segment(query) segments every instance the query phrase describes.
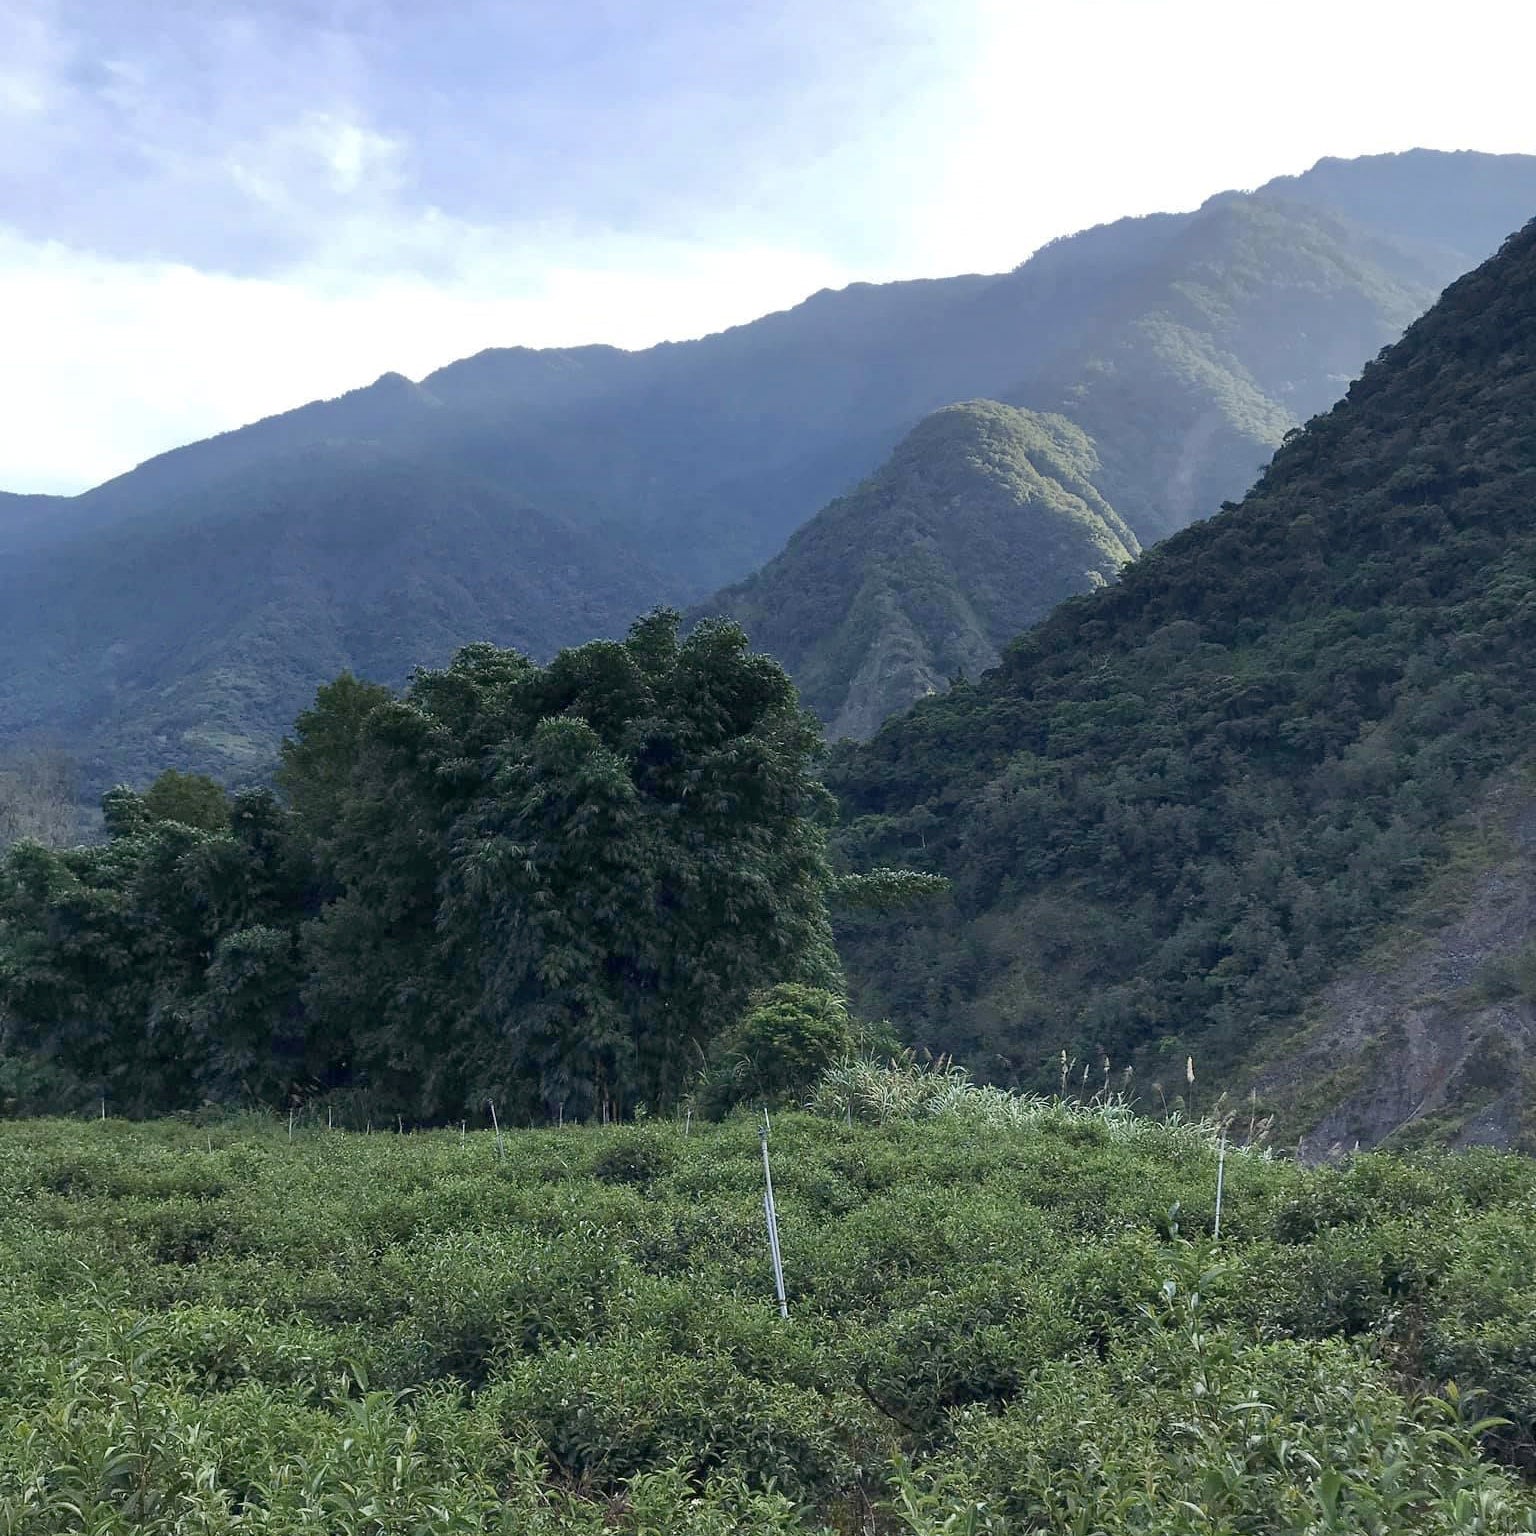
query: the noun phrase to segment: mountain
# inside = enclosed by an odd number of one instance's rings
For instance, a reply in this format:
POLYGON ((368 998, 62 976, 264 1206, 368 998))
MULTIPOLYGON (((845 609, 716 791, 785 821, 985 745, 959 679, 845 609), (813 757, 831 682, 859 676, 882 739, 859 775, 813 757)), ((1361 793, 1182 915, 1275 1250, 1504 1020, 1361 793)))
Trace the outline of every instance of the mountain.
MULTIPOLYGON (((1408 247, 1266 191, 1220 197, 1185 219, 1162 224, 1139 265, 1094 274, 1095 316, 1053 355, 1029 362, 1030 376, 1004 397, 1087 432, 1095 499, 1113 506, 1129 555, 1246 489, 1287 431, 1334 401, 1361 366, 1433 301, 1430 276, 1453 276, 1408 247)), ((699 608, 738 617, 758 644, 782 658, 832 735, 867 736, 888 715, 964 674, 992 665, 1002 643, 1086 580, 1067 550, 1035 546, 1036 526, 1008 530, 1006 505, 983 491, 972 515, 956 522, 942 573, 933 569, 932 516, 903 524, 886 515, 890 491, 838 499, 794 536, 785 551, 748 583, 725 590, 699 608), (955 550, 985 522, 995 535, 969 559, 955 550)), ((1083 279, 1073 241, 1039 256, 1016 274, 1047 291, 1059 262, 1074 281, 1083 279)), ((922 452, 945 452, 943 438, 910 440, 901 454, 909 480, 922 452)), ((950 490, 951 504, 961 506, 967 491, 950 490)))
POLYGON ((220 488, 215 518, 202 497, 170 498, 155 516, 109 523, 63 558, 49 545, 13 562, 0 579, 0 650, 10 661, 0 678, 0 717, 17 735, 108 745, 81 763, 88 784, 147 777, 167 762, 213 767, 236 778, 267 771, 282 729, 312 700, 317 683, 349 669, 374 677, 402 678, 415 666, 446 660, 466 635, 493 635, 528 651, 616 630, 651 603, 660 577, 631 555, 620 556, 592 533, 527 507, 499 485, 403 461, 383 448, 344 442, 301 449, 265 461, 260 476, 235 476, 220 488))
POLYGON ((236 775, 256 763, 292 718, 288 701, 341 665, 397 682, 411 663, 441 661, 454 644, 482 637, 547 656, 577 633, 618 633, 637 607, 694 602, 767 561, 816 510, 861 481, 931 412, 982 397, 1071 420, 1092 438, 1101 464, 1094 483, 1143 543, 1246 487, 1283 432, 1319 408, 1454 275, 1487 252, 1489 227, 1515 228, 1536 204, 1536 157, 1409 156, 1317 168, 1281 191, 1218 197, 1200 211, 1121 221, 1053 243, 1012 273, 851 287, 705 339, 631 353, 608 347, 489 350, 414 382, 400 376, 165 454, 106 484, 15 521, 0 515, 0 611, 8 674, 0 694, 0 748, 42 732, 95 762, 87 781, 142 776, 170 762, 236 775), (223 573, 203 593, 184 562, 167 581, 165 552, 183 543, 223 573), (349 553, 330 579, 309 548, 332 522, 349 553), (1404 230, 1404 185, 1423 187, 1419 222, 1439 229, 1436 243, 1404 230), (352 536, 364 498, 380 495, 381 538, 352 536), (288 528, 300 544, 293 557, 249 559, 288 528), (412 533, 406 496, 421 498, 425 531, 412 533), (1376 209, 1392 220, 1380 230, 1361 217, 1376 209), (452 591, 420 606, 410 593, 452 591), (1303 201, 1314 182, 1326 206, 1303 201))
POLYGON ((862 918, 847 924, 846 952, 861 1004, 1001 1078, 1054 1083, 1058 1057, 1136 1065, 1144 1093, 1183 1094, 1186 1056, 1197 1062, 1195 1094, 1256 1083, 1279 1095, 1295 1122, 1371 1141, 1422 1118, 1473 1140, 1514 1136, 1536 1097, 1520 1062, 1536 1038, 1536 970, 1522 913, 1535 913, 1536 717, 1528 676, 1536 608, 1536 222, 1446 295, 1326 413, 1288 441, 1244 502, 1174 536, 1128 567, 1117 585, 1069 601, 1010 647, 998 669, 892 721, 868 744, 836 754, 831 780, 848 814, 842 852, 862 862, 914 862, 950 876, 954 901, 916 920, 862 918))
POLYGON ((1060 416, 1041 416, 985 400, 948 407, 922 421, 876 474, 792 536, 786 551, 747 581, 722 593, 705 608, 736 620, 795 676, 804 702, 828 722, 831 736, 869 736, 885 717, 960 675, 976 675, 997 661, 1001 645, 1068 595, 1102 585, 1140 551, 1136 537, 1094 488, 1099 463, 1087 436, 1060 416))
POLYGON ((0 550, 13 554, 49 538, 60 518, 67 517, 71 507, 71 498, 41 494, 23 495, 0 492, 0 550))
MULTIPOLYGON (((1477 259, 1448 258, 1433 264, 1349 220, 1261 193, 1217 198, 1205 205, 1163 252, 1117 291, 1106 294, 1091 323, 1073 343, 1035 367, 1005 398, 1023 406, 1066 414, 1101 445, 1101 488, 1145 543, 1154 541, 1247 489, 1286 431, 1333 403, 1362 366, 1424 310, 1444 285, 1477 259)), ((1536 210, 1534 202, 1521 204, 1504 235, 1536 210)))

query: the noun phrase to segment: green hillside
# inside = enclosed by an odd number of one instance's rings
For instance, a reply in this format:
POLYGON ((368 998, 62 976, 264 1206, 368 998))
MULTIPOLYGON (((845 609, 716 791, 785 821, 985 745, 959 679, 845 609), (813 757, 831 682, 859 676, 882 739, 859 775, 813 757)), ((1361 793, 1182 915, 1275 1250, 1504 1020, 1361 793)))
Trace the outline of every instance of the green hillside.
POLYGON ((1536 1523, 1528 1482, 1536 1395, 1530 1352, 1533 1163, 1516 1157, 1360 1158, 1345 1168, 1310 1169, 1234 1147, 1225 1158, 1220 1242, 1214 1240, 1217 1151, 1208 1129, 1140 1123, 1109 1107, 1035 1105, 951 1092, 940 1114, 849 1125, 829 1097, 824 1114, 776 1116, 770 1141, 789 1318, 778 1315, 764 1229, 762 1156, 753 1120, 563 1130, 369 1135, 347 1114, 200 1124, 38 1121, 0 1126, 0 1518, 15 1536, 383 1536, 605 1536, 952 1536, 956 1533, 1518 1536, 1536 1523))
POLYGON ((0 677, 0 735, 38 735, 77 746, 86 783, 144 782, 168 763, 240 780, 271 774, 283 726, 313 699, 317 683, 350 668, 372 677, 402 679, 413 667, 445 663, 468 635, 536 651, 618 631, 649 604, 661 578, 633 555, 620 555, 590 532, 530 508, 493 481, 414 463, 382 446, 338 444, 310 447, 264 463, 260 476, 237 474, 220 486, 215 515, 202 497, 168 501, 153 513, 112 522, 62 556, 51 546, 16 555, 0 578, 0 648, 12 662, 0 677))
POLYGON ((342 666, 397 684, 410 664, 443 660, 456 644, 488 638, 546 657, 568 642, 614 632, 654 602, 691 603, 760 566, 818 509, 868 476, 922 418, 954 402, 983 397, 1069 418, 1092 437, 1102 463, 1098 487, 1144 543, 1246 488, 1283 431, 1337 397, 1349 377, 1450 279, 1489 251, 1492 228, 1516 228, 1536 205, 1536 157, 1461 158, 1423 153, 1318 169, 1327 208, 1306 204, 1313 172, 1278 192, 1216 198, 1198 212, 1125 220, 1055 242, 1009 274, 850 287, 708 338, 630 353, 609 347, 488 350, 414 383, 391 373, 370 386, 161 456, 102 487, 28 512, 0 504, 0 603, 8 667, 0 699, 0 750, 38 738, 82 753, 92 787, 175 763, 239 777, 271 749, 300 697, 342 666), (361 507, 377 503, 381 532, 333 568, 311 546, 348 544, 361 507), (1428 245, 1403 217, 1412 188, 1441 238, 1428 245), (179 548, 211 573, 205 600, 179 548), (295 559, 262 551, 298 543, 295 559))
MULTIPOLYGON (((1146 230, 1113 226, 1104 232, 1138 240, 1141 260, 1095 281, 1092 314, 1021 365, 1027 372, 1001 398, 1069 420, 1091 438, 1093 496, 1120 513, 1128 550, 1165 536, 1247 489, 1288 430, 1334 402, 1363 364, 1421 313, 1452 269, 1444 251, 1368 229, 1333 210, 1306 207, 1304 177, 1293 193, 1217 197, 1194 215, 1146 230)), ((931 542, 934 514, 900 522, 891 516, 893 462, 874 481, 820 513, 760 573, 703 606, 739 617, 759 644, 781 656, 832 735, 866 736, 891 712, 991 663, 1000 645, 1070 590, 1082 588, 1085 564, 1037 539, 1039 525, 1013 521, 985 480, 945 490, 954 508, 974 499, 941 548, 931 542), (988 529, 971 554, 960 546, 988 529)), ((1016 274, 1044 285, 1055 251, 1047 251, 1016 274)), ((1087 257, 1068 246, 1057 258, 1071 275, 1087 257)), ((915 437, 901 449, 909 467, 923 440, 915 437)), ((1067 309, 1082 298, 1069 285, 1060 298, 1067 309)), ((1350 164, 1356 178, 1367 177, 1369 165, 1350 164)))
POLYGON ((1085 336, 1039 366, 1005 399, 1067 415, 1096 440, 1103 462, 1100 487, 1146 544, 1165 536, 1247 489, 1286 431, 1334 403, 1369 358, 1400 335, 1459 269, 1448 262, 1432 263, 1357 223, 1263 193, 1212 199, 1136 282, 1106 301, 1085 336))
POLYGON ((977 675, 996 662, 1002 644, 1067 596, 1110 581, 1139 550, 1136 538, 1094 488, 1099 465, 1090 441, 1067 421, 979 400, 937 412, 912 432, 875 476, 832 504, 792 537, 786 550, 751 579, 718 595, 705 609, 734 619, 794 675, 803 701, 827 723, 830 736, 867 736, 889 715, 962 675, 977 675))
MULTIPOLYGON (((833 767, 849 820, 843 848, 860 859, 915 861, 954 879, 953 906, 930 919, 850 924, 845 949, 865 1007, 914 1024, 920 1040, 959 1052, 993 1074, 1032 1082, 1061 1047, 1083 1058, 1131 1061, 1170 1098, 1183 1091, 1185 1056, 1195 1056, 1201 1081, 1244 1087, 1242 1066, 1291 1042, 1309 1000, 1396 921, 1454 859, 1484 859, 1466 813, 1536 747, 1536 721, 1526 680, 1536 607, 1536 224, 1460 283, 1350 390, 1347 400, 1288 441, 1245 502, 1164 542, 1105 591, 1071 601, 1013 645, 995 673, 920 706, 833 767)), ((1485 1134, 1518 1137, 1529 1094, 1515 1040, 1471 1040, 1462 1103, 1502 1104, 1485 1134)), ((1386 1059, 1405 1048, 1389 1031, 1374 1044, 1386 1059)))

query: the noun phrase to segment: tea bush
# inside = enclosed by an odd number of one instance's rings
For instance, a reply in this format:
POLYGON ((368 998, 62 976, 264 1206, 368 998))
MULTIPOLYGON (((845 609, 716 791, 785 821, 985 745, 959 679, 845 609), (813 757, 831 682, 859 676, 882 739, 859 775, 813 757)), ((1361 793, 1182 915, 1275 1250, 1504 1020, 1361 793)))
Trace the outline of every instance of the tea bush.
POLYGON ((607 1532, 787 1536, 821 1533, 1053 1532, 1118 1536, 1516 1533, 1536 1530, 1528 1475, 1536 1401, 1536 1163, 1500 1154, 1376 1154, 1313 1170, 1250 1149, 1228 1149, 1221 1242, 1213 1241, 1216 1151, 1211 1127, 1140 1121, 1118 1107, 1015 1100, 903 1062, 831 1072, 815 1094, 823 1113, 775 1115, 770 1139, 791 1318, 778 1317, 765 1243, 758 1120, 541 1130, 367 1134, 244 1118, 209 1123, 34 1120, 0 1123, 0 1536, 157 1536, 607 1532))

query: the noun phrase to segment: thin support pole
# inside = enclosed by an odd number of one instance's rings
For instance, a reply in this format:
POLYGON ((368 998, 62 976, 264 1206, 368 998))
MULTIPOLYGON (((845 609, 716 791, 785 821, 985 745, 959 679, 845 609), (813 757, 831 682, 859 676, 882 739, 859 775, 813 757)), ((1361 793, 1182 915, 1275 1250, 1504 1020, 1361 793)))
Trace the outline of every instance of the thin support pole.
POLYGON ((504 1161, 504 1145, 495 1106, 494 1101, 488 1101, 489 1106, 497 1141, 498 1160, 504 1161))
POLYGON ((776 1295, 781 1318, 788 1319, 788 1312, 781 1253, 768 1147, 769 1125, 767 1113, 765 1108, 763 1125, 759 1130, 765 1179, 764 1209, 774 1275, 776 1295))
POLYGON ((1213 1234, 1213 1240, 1220 1240, 1224 1184, 1224 1171, 1226 1152, 1226 1134, 1224 1129, 1219 1146, 1213 1234))

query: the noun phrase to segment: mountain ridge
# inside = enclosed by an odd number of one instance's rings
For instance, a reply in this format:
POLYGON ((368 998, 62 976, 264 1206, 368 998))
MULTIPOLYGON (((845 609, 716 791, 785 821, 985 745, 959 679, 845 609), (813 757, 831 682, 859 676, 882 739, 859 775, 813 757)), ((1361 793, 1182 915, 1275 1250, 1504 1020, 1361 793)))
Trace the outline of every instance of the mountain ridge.
MULTIPOLYGON (((1065 414, 1092 438, 1101 464, 1094 485, 1143 542, 1246 487, 1280 436, 1433 298, 1432 263, 1450 276, 1467 253, 1401 251, 1398 277, 1371 263, 1381 237, 1333 215, 1250 194, 1193 212, 1119 221, 1055 241, 1010 273, 851 287, 705 339, 630 354, 608 347, 488 350, 413 382, 397 376, 159 457, 22 525, 0 516, 0 604, 13 674, 0 691, 0 739, 14 748, 39 732, 85 754, 98 776, 145 778, 170 762, 238 777, 268 753, 291 716, 288 682, 269 688, 253 671, 319 685, 319 657, 398 683, 403 656, 436 661, 455 643, 485 638, 546 655, 574 638, 622 631, 638 606, 696 603, 774 556, 817 509, 866 478, 925 416, 959 400, 988 398, 1043 414, 1065 414), (198 524, 246 550, 281 525, 310 531, 337 517, 345 525, 360 489, 391 477, 434 502, 462 502, 470 527, 503 531, 456 554, 447 535, 428 541, 441 570, 374 568, 408 547, 387 539, 355 553, 356 580, 402 593, 457 583, 472 552, 481 598, 457 604, 466 629, 448 637, 435 607, 416 631, 408 601, 369 629, 344 610, 333 620, 348 641, 338 652, 326 617, 268 562, 249 562, 250 591, 225 583, 228 632, 208 644, 163 644, 185 595, 188 640, 197 640, 198 602, 137 555, 198 524), (1317 277, 1357 269, 1355 319, 1336 336, 1312 329, 1308 367, 1286 365, 1284 400, 1265 394, 1263 348, 1292 345, 1317 277), (203 738, 179 708, 157 720, 166 698, 218 695, 213 653, 236 654, 244 614, 270 610, 269 646, 229 697, 228 728, 203 738), (133 730, 111 704, 123 646, 161 658, 135 685, 133 730), (1212 281, 1206 267, 1245 260, 1242 230, 1264 226, 1252 283, 1212 281), (104 606, 96 544, 117 548, 124 575, 104 606), (1317 257, 1299 279, 1287 274, 1287 240, 1317 257), (320 466, 311 485, 294 482, 295 453, 320 466), (337 467, 351 452, 360 466, 352 486, 337 467), (1110 337, 1098 325, 1109 310, 1123 322, 1110 337)), ((1514 205, 1536 187, 1536 156, 1472 165, 1481 181, 1475 237, 1487 225, 1483 203, 1514 205)), ((1347 201, 1378 172, 1364 163, 1329 194, 1347 201)), ((1399 224, 1406 216, 1385 193, 1379 200, 1399 224)), ((346 582, 325 587, 346 610, 346 582)), ((1443 161, 1408 156, 1410 173, 1443 161)), ((386 489, 396 528, 405 511, 386 489)))
POLYGON ((868 737, 885 717, 961 675, 976 675, 997 662, 1002 644, 1069 594, 1108 581, 1141 550, 1135 535, 1092 484, 1099 465, 1089 438, 1063 417, 1041 416, 988 400, 952 405, 923 419, 875 474, 799 530, 776 560, 694 612, 731 617, 792 672, 804 702, 827 722, 829 736, 868 737))
MULTIPOLYGON (((889 722, 870 744, 835 758, 831 780, 853 821, 841 836, 845 857, 928 866, 956 883, 952 908, 912 920, 853 919, 845 935, 850 970, 865 1008, 916 1024, 920 1041, 1021 1081, 1042 1082, 1063 1045, 1082 1060, 1106 1056, 1164 1081, 1191 1056, 1222 1085, 1238 1088, 1259 1059, 1294 1042, 1308 1003, 1346 972, 1452 858, 1455 826, 1499 776, 1536 757, 1536 714, 1522 680, 1536 615, 1536 222, 1460 281, 1353 385, 1343 401, 1286 442, 1244 502, 1170 537, 1101 592, 1069 601, 1012 645, 994 672, 889 722)), ((1516 1073, 1504 1084, 1517 1119, 1534 1100, 1516 1073)), ((1389 1068, 1399 1047, 1388 1034, 1369 1042, 1389 1068)))

